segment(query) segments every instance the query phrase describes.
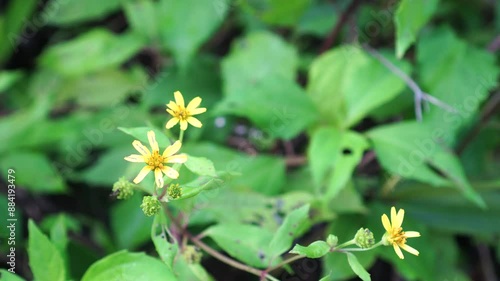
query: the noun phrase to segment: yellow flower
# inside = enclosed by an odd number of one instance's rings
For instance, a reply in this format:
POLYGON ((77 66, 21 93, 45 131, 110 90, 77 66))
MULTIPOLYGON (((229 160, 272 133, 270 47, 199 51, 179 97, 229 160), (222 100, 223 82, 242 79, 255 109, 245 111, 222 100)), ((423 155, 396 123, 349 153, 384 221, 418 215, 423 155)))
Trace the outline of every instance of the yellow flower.
POLYGON ((169 163, 183 163, 187 161, 187 155, 183 154, 173 155, 181 149, 181 142, 177 141, 173 144, 167 147, 161 155, 159 152, 159 146, 156 140, 154 131, 149 131, 147 134, 152 151, 151 151, 138 140, 134 140, 132 144, 140 154, 133 154, 124 158, 126 160, 130 162, 144 162, 146 165, 139 173, 133 181, 133 182, 137 184, 143 180, 144 178, 150 171, 154 171, 156 185, 159 187, 163 187, 164 183, 163 174, 172 179, 177 179, 179 175, 178 171, 164 164, 169 163))
POLYGON ((401 226, 404 218, 404 209, 400 209, 396 215, 396 208, 392 206, 391 211, 391 222, 386 214, 382 214, 382 223, 386 231, 382 239, 383 239, 384 245, 392 245, 395 251, 399 258, 404 259, 404 256, 401 250, 401 248, 406 251, 417 256, 419 255, 419 252, 415 249, 411 247, 406 244, 406 239, 409 238, 420 237, 420 233, 415 231, 410 231, 404 232, 401 226))
POLYGON ((169 114, 173 116, 166 124, 166 128, 169 129, 176 125, 179 121, 181 130, 186 130, 188 126, 188 123, 195 127, 202 128, 202 123, 196 118, 192 115, 197 115, 205 112, 207 108, 198 108, 202 100, 199 96, 190 101, 186 108, 181 92, 177 91, 174 94, 175 102, 171 101, 167 105, 168 108, 166 110, 169 114))

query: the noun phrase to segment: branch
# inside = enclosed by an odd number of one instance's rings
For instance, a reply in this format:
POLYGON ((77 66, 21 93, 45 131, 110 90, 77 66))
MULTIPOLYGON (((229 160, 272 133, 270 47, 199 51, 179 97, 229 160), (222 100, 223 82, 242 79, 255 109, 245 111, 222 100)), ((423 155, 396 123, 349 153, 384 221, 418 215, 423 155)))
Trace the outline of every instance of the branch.
POLYGON ((320 50, 320 54, 330 49, 341 30, 343 26, 348 20, 353 13, 355 12, 362 0, 353 0, 349 5, 346 10, 342 13, 339 19, 334 27, 324 42, 320 50))
POLYGON ((447 111, 456 113, 458 111, 451 106, 427 93, 423 92, 416 82, 409 76, 391 62, 384 57, 374 49, 367 45, 368 44, 363 44, 363 48, 371 55, 375 58, 394 74, 401 78, 414 93, 416 119, 420 122, 422 121, 422 102, 428 102, 437 106, 447 111))

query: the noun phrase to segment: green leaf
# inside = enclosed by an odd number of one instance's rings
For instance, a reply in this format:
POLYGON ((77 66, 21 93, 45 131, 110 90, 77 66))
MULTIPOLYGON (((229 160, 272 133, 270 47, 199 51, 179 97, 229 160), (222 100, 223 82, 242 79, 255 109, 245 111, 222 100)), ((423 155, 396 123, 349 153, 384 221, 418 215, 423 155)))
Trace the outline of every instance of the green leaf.
POLYGON ((484 207, 484 201, 474 190, 467 180, 458 158, 453 154, 441 146, 440 139, 442 135, 442 131, 432 130, 427 126, 423 124, 414 122, 403 122, 395 124, 380 126, 372 130, 367 133, 373 144, 378 158, 384 168, 393 173, 408 179, 414 179, 432 184, 436 186, 453 186, 457 188, 469 199, 479 206, 484 207))
POLYGON ((429 111, 424 115, 424 122, 431 125, 435 131, 440 133, 444 142, 449 145, 454 144, 456 133, 470 122, 481 104, 488 96, 489 91, 497 85, 497 81, 500 70, 495 63, 495 56, 487 51, 470 45, 457 37, 449 27, 443 27, 423 35, 417 47, 417 59, 422 87, 430 94, 456 109, 458 113, 449 112, 435 106, 431 106, 429 111), (447 50, 446 54, 442 55, 435 51, 438 48, 447 50))
POLYGON ((370 275, 359 262, 354 254, 347 252, 347 257, 349 264, 354 272, 364 281, 371 281, 371 279, 370 275))
POLYGON ((183 255, 179 256, 174 265, 174 271, 179 280, 200 281, 214 281, 214 279, 205 269, 200 263, 189 263, 183 255))
POLYGON ((26 280, 22 278, 17 275, 12 273, 7 270, 3 269, 0 269, 0 281, 24 281, 26 280))
POLYGON ((309 246, 305 247, 297 244, 297 245, 293 246, 295 247, 289 252, 295 254, 303 255, 309 258, 319 258, 327 254, 330 250, 330 246, 324 241, 318 240, 319 241, 312 242, 309 246))
POLYGON ((304 226, 307 222, 309 217, 309 204, 308 204, 296 209, 286 216, 283 222, 274 235, 269 245, 270 251, 274 256, 279 256, 290 248, 292 244, 294 239, 300 234, 304 226))
POLYGON ((286 26, 290 27, 296 25, 299 20, 312 1, 310 0, 267 0, 267 6, 265 10, 259 13, 259 15, 262 19, 265 22, 272 25, 282 26, 286 26))
POLYGON ((147 280, 155 281, 166 280, 176 281, 177 279, 164 263, 157 259, 148 256, 143 253, 130 253, 126 251, 121 251, 110 255, 94 263, 87 271, 81 280, 84 281, 124 281, 147 280))
MULTIPOLYGON (((390 71, 377 60, 371 57, 361 49, 354 46, 343 46, 324 53, 313 62, 309 74, 309 82, 307 86, 307 90, 317 107, 322 118, 322 123, 331 124, 338 128, 349 128, 357 123, 373 110, 394 98, 404 89, 405 85, 402 80, 390 71)), ((390 56, 388 59, 405 72, 409 72, 410 66, 405 62, 395 61, 390 56)))
POLYGON ((158 129, 157 128, 143 127, 128 128, 118 127, 119 130, 131 136, 140 141, 145 145, 149 146, 149 141, 147 136, 147 132, 152 130, 155 134, 155 137, 159 145, 160 149, 168 147, 171 143, 165 133, 158 129))
POLYGON ((0 93, 1 93, 7 90, 24 76, 23 72, 19 71, 1 71, 0 74, 0 93))
POLYGON ((402 0, 394 16, 396 27, 396 53, 398 58, 402 57, 407 49, 414 43, 421 28, 431 19, 437 8, 439 0, 414 1, 412 0, 402 0))
POLYGON ((158 213, 154 218, 152 233, 152 240, 154 244, 156 250, 159 256, 164 263, 172 270, 174 264, 174 260, 177 254, 180 246, 176 243, 171 243, 167 241, 166 233, 162 228, 159 234, 155 234, 158 227, 165 227, 161 224, 159 224, 161 217, 158 213))
POLYGON ((140 207, 142 200, 142 195, 136 192, 134 196, 125 201, 120 202, 113 206, 111 210, 111 228, 114 235, 114 240, 118 248, 123 248, 132 249, 144 243, 150 239, 150 227, 154 218, 145 216, 140 207))
POLYGON ((210 190, 222 187, 224 185, 224 181, 221 179, 209 177, 198 177, 197 179, 182 186, 182 195, 179 199, 175 199, 178 200, 185 199, 193 197, 197 195, 201 192, 205 190, 210 190))
POLYGON ((17 50, 17 45, 20 43, 26 43, 31 37, 33 31, 26 30, 30 28, 34 25, 33 19, 30 17, 36 9, 38 1, 34 0, 27 0, 25 1, 13 1, 8 3, 6 11, 0 15, 0 42, 4 42, 0 46, 0 66, 12 53, 12 52, 17 50))
POLYGON ((334 4, 328 3, 316 3, 306 11, 301 19, 298 24, 297 28, 297 32, 301 34, 310 34, 322 37, 326 37, 327 35, 332 29, 337 21, 338 16, 335 10, 334 4))
POLYGON ((42 232, 37 227, 35 223, 30 219, 28 223, 29 238, 28 251, 30 267, 36 280, 43 281, 66 281, 66 276, 64 262, 58 250, 42 232))
POLYGON ((227 12, 228 5, 223 5, 217 6, 211 1, 186 0, 182 1, 174 0, 163 0, 158 3, 158 12, 159 14, 157 23, 159 27, 162 46, 172 52, 178 64, 183 68, 185 68, 197 50, 210 36, 219 26, 223 21, 227 12))
POLYGON ((211 238, 225 251, 230 255, 235 258, 242 261, 251 266, 262 268, 269 266, 272 260, 275 265, 280 259, 273 259, 274 256, 269 249, 269 244, 273 236, 271 232, 258 226, 243 224, 218 224, 207 229, 204 233, 211 238))
POLYGON ((159 39, 159 15, 158 4, 152 1, 129 2, 130 1, 124 4, 124 9, 127 19, 133 30, 137 33, 142 35, 152 42, 159 39))
POLYGON ((319 281, 327 281, 331 280, 330 277, 331 274, 329 274, 325 276, 320 279, 319 281))
POLYGON ((204 176, 217 177, 217 175, 213 162, 208 159, 204 157, 196 157, 189 155, 188 156, 188 160, 184 163, 185 167, 189 169, 192 172, 198 175, 204 176))
POLYGON ((145 45, 142 39, 138 34, 125 33, 116 35, 104 29, 93 29, 72 40, 58 44, 48 48, 42 55, 39 62, 43 66, 68 76, 77 76, 93 72, 100 70, 119 66, 137 53, 145 45))
POLYGON ((66 191, 66 186, 62 178, 54 166, 46 156, 42 154, 34 152, 15 152, 7 155, 0 161, 0 165, 4 171, 10 168, 15 170, 16 183, 18 186, 22 186, 31 191, 41 193, 62 193, 66 191))
POLYGON ((308 157, 310 161, 311 169, 315 184, 321 188, 329 174, 326 195, 329 198, 333 198, 344 188, 351 177, 354 170, 357 165, 361 160, 364 152, 369 146, 365 137, 353 131, 341 131, 333 127, 324 127, 317 130, 313 133, 308 153, 308 157))
POLYGON ((118 10, 123 2, 128 0, 110 0, 106 1, 94 0, 81 1, 75 0, 66 0, 62 1, 58 0, 52 0, 46 4, 46 9, 44 12, 49 23, 55 25, 74 25, 93 20, 98 20, 102 19, 109 14, 118 10))

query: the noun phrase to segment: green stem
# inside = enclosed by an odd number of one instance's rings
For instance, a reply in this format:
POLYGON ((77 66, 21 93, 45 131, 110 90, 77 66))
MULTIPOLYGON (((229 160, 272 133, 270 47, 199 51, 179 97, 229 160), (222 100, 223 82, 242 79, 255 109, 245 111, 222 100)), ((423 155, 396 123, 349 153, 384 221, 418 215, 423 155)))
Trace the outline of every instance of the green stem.
POLYGON ((184 133, 185 131, 181 129, 180 131, 179 140, 182 144, 183 141, 184 133))
POLYGON ((277 265, 269 268, 267 271, 270 272, 284 266, 297 260, 299 260, 306 257, 305 255, 295 255, 281 262, 277 265))
POLYGON ((381 239, 381 241, 380 241, 374 245, 368 248, 344 248, 342 249, 338 248, 334 249, 334 251, 336 250, 340 252, 347 252, 362 251, 366 251, 371 250, 380 246, 383 244, 381 239))
POLYGON ((351 240, 346 242, 335 247, 333 248, 336 249, 340 249, 347 246, 355 244, 355 239, 353 239, 351 240))

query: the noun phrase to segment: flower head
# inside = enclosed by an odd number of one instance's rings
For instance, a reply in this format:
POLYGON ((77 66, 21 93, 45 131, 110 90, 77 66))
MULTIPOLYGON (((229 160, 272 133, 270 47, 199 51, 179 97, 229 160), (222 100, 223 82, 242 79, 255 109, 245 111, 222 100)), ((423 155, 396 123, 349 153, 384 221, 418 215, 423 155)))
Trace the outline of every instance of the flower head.
POLYGON ((122 199, 125 200, 131 197, 134 193, 134 184, 133 184, 124 178, 123 177, 118 180, 118 181, 114 183, 112 191, 113 191, 113 195, 114 193, 118 199, 122 199))
POLYGON ((382 239, 384 245, 392 245, 395 251, 399 258, 404 259, 404 256, 401 250, 402 249, 408 252, 417 256, 419 255, 419 252, 415 249, 407 245, 406 242, 407 238, 420 237, 420 233, 415 231, 408 231, 404 232, 401 226, 404 218, 404 209, 400 209, 397 214, 395 207, 391 207, 391 220, 389 221, 388 215, 384 214, 382 216, 382 223, 386 231, 382 239))
POLYGON ((157 214, 161 209, 161 204, 157 197, 153 196, 144 196, 143 199, 141 206, 140 206, 146 216, 152 216, 157 214))
POLYGON ((360 228, 357 232, 354 239, 357 246, 361 248, 369 248, 373 246, 374 246, 375 242, 373 234, 368 228, 360 228))
POLYGON ((192 116, 206 112, 206 108, 201 108, 197 107, 201 104, 202 99, 199 96, 190 101, 186 108, 184 99, 180 91, 174 92, 175 102, 171 101, 167 105, 166 111, 173 117, 166 123, 166 128, 169 129, 176 125, 179 122, 181 130, 186 130, 188 126, 188 123, 195 127, 202 128, 202 123, 196 118, 192 116))
POLYGON ((187 157, 185 154, 173 155, 181 149, 181 142, 177 141, 173 144, 167 147, 161 155, 159 152, 159 146, 156 140, 154 131, 149 131, 147 134, 150 146, 151 146, 151 151, 136 139, 132 144, 141 155, 135 154, 125 157, 125 160, 132 162, 144 162, 146 165, 139 173, 133 181, 133 182, 137 184, 142 181, 147 174, 151 171, 154 171, 156 185, 159 187, 163 187, 164 183, 163 174, 173 179, 177 179, 179 175, 178 171, 169 166, 164 165, 168 163, 183 163, 187 161, 187 157))

